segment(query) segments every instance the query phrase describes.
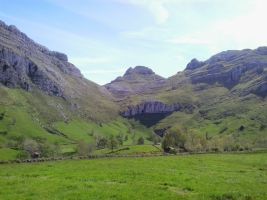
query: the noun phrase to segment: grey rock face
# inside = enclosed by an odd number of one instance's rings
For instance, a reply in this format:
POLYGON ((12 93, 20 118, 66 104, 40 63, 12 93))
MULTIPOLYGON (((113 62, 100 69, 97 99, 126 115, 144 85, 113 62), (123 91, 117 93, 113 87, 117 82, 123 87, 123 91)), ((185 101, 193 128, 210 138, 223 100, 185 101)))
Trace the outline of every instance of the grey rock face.
POLYGON ((177 111, 183 111, 185 110, 192 111, 194 108, 195 107, 189 104, 183 104, 175 103, 177 104, 168 105, 158 101, 148 101, 150 102, 145 102, 135 106, 129 106, 127 110, 121 113, 123 117, 131 117, 142 114, 147 114, 166 113, 171 113, 177 111))
POLYGON ((202 83, 213 84, 217 83, 216 82, 224 85, 225 87, 230 88, 237 84, 241 77, 242 73, 242 69, 240 68, 234 68, 234 69, 221 73, 220 72, 216 72, 216 70, 202 72, 191 76, 191 80, 193 84, 202 83))
POLYGON ((0 21, 0 83, 8 87, 19 87, 28 91, 34 88, 37 88, 45 92, 50 95, 59 96, 64 98, 64 84, 65 75, 70 77, 81 78, 83 77, 78 68, 76 68, 73 64, 69 63, 67 55, 59 52, 49 50, 45 47, 36 43, 19 30, 14 25, 8 26, 4 22, 0 21))
POLYGON ((242 50, 232 50, 224 51, 213 56, 204 63, 206 63, 211 64, 221 62, 221 61, 226 62, 234 61, 235 60, 242 57, 243 56, 245 56, 253 52, 253 51, 249 49, 246 49, 242 50))
POLYGON ((206 62, 201 62, 194 58, 194 59, 191 60, 190 63, 187 64, 186 69, 187 70, 193 70, 198 68, 206 64, 204 63, 206 62))
POLYGON ((51 95, 63 97, 63 92, 58 84, 49 78, 46 73, 39 69, 37 65, 27 58, 18 55, 7 49, 3 48, 0 51, 0 82, 4 85, 8 87, 19 87, 28 91, 35 87, 40 89, 51 95))
POLYGON ((135 94, 140 94, 157 90, 161 88, 166 85, 166 79, 162 77, 157 75, 149 68, 142 66, 137 66, 134 68, 129 68, 126 72, 122 77, 119 77, 110 83, 105 85, 106 89, 108 89, 114 96, 118 98, 122 98, 135 94))
POLYGON ((68 58, 67 55, 59 52, 53 51, 52 51, 48 53, 50 54, 50 55, 55 57, 62 61, 67 62, 68 62, 68 58))
POLYGON ((258 85, 258 87, 257 87, 253 90, 251 91, 254 93, 257 95, 258 95, 264 98, 267 96, 267 80, 266 82, 262 82, 264 83, 258 85))
MULTIPOLYGON (((206 63, 202 66, 198 65, 198 60, 192 60, 188 65, 190 69, 193 69, 193 71, 186 71, 187 75, 191 80, 193 84, 202 83, 213 84, 218 83, 230 89, 243 81, 260 79, 265 68, 267 68, 267 59, 263 57, 267 51, 267 47, 261 47, 255 50, 251 50, 247 49, 239 51, 235 50, 227 51, 220 53, 212 57, 206 61, 201 63, 206 63)), ((264 91, 260 85, 256 85, 260 87, 254 91, 264 91)))
POLYGON ((255 51, 259 54, 263 55, 267 55, 267 47, 258 47, 255 51))
POLYGON ((12 25, 8 26, 4 22, 0 21, 0 42, 1 46, 4 46, 10 49, 12 48, 13 51, 22 54, 27 57, 32 58, 32 57, 41 61, 45 64, 49 64, 53 65, 58 68, 63 72, 70 75, 78 77, 82 77, 82 75, 79 70, 80 69, 76 68, 73 64, 68 63, 68 59, 67 55, 64 54, 59 52, 53 51, 51 51, 47 48, 41 45, 36 43, 25 34, 20 31, 16 27, 12 25))
POLYGON ((143 66, 137 66, 134 68, 130 67, 126 72, 124 76, 130 75, 135 73, 135 74, 150 75, 155 74, 150 68, 143 66))

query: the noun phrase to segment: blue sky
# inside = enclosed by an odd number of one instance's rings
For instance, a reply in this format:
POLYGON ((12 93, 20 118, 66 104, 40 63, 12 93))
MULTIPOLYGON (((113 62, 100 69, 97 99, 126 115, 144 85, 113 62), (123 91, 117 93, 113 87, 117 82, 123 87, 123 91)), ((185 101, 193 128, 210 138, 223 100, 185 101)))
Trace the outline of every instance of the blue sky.
POLYGON ((126 69, 138 65, 148 66, 161 76, 168 77, 184 69, 187 63, 193 58, 204 60, 221 51, 231 49, 254 48, 267 45, 267 28, 266 24, 267 14, 266 10, 267 6, 267 0, 11 0, 0 0, 0 19, 9 24, 13 24, 37 42, 46 46, 50 49, 66 53, 70 61, 80 69, 85 77, 100 84, 104 84, 123 74, 126 69))

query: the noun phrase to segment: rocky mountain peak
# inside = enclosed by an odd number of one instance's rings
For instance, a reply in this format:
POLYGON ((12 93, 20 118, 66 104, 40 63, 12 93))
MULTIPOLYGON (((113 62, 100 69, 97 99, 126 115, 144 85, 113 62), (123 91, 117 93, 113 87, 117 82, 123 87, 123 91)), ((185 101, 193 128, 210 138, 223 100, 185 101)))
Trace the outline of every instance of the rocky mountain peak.
POLYGON ((267 55, 267 47, 265 46, 261 46, 263 47, 259 47, 255 50, 258 54, 263 55, 267 55))
POLYGON ((165 85, 166 85, 166 79, 154 73, 150 68, 143 66, 137 66, 133 68, 131 66, 125 73, 122 77, 119 77, 110 83, 105 85, 106 89, 108 89, 115 97, 122 98, 135 94, 141 94, 143 93, 155 91, 161 88, 165 85))
POLYGON ((267 62, 266 58, 267 54, 267 47, 260 47, 256 49, 230 50, 221 52, 211 57, 207 60, 203 62, 198 61, 197 59, 193 59, 186 67, 186 74, 191 80, 192 84, 205 83, 211 85, 216 83, 221 85, 229 89, 233 89, 237 85, 242 84, 246 84, 247 86, 242 92, 242 94, 246 94, 253 93, 260 96, 265 97, 267 96, 267 86, 266 79, 267 75, 266 71, 267 67, 267 62), (248 82, 251 84, 248 86, 248 82))
POLYGON ((193 59, 187 64, 186 69, 187 70, 193 70, 198 68, 204 65, 206 63, 204 62, 199 61, 195 58, 193 59))
POLYGON ((19 87, 28 91, 29 91, 36 87, 49 94, 50 95, 64 97, 65 76, 69 76, 75 78, 81 78, 83 77, 78 68, 76 68, 73 64, 69 63, 67 55, 56 51, 51 51, 47 48, 35 42, 13 25, 6 25, 4 22, 0 21, 0 68, 2 73, 0 75, 0 83, 8 87, 19 87))
POLYGON ((155 74, 152 69, 149 68, 144 66, 137 66, 133 68, 131 67, 129 68, 124 75, 125 76, 134 74, 147 75, 151 75, 155 74))
POLYGON ((40 54, 44 54, 45 56, 50 57, 54 60, 58 59, 60 61, 68 65, 64 71, 80 77, 82 76, 80 72, 77 68, 72 66, 67 63, 68 62, 68 58, 66 54, 59 52, 50 50, 46 47, 37 43, 31 39, 24 33, 19 30, 16 26, 12 25, 8 25, 4 23, 4 22, 0 20, 0 30, 1 36, 0 40, 1 44, 2 44, 15 50, 22 51, 26 54, 27 58, 33 56, 33 54, 37 54, 38 58, 40 54), (15 47, 13 43, 17 44, 15 45, 15 47))

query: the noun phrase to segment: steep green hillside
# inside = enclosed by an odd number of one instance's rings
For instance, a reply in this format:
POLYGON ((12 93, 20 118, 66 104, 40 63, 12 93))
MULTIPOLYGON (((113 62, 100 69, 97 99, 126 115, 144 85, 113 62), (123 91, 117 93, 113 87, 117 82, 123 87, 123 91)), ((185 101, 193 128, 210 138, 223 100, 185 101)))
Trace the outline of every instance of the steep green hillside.
POLYGON ((0 160, 22 158, 26 158, 30 155, 24 154, 29 151, 41 153, 41 156, 60 156, 63 154, 72 154, 78 152, 80 142, 93 145, 102 138, 108 141, 111 136, 119 138, 124 145, 135 145, 140 137, 144 137, 145 143, 152 143, 146 139, 151 137, 151 130, 147 129, 135 122, 124 119, 118 114, 119 107, 114 101, 110 93, 104 88, 84 78, 80 72, 75 66, 68 62, 68 58, 65 54, 49 50, 33 41, 20 31, 14 26, 8 26, 4 23, 0 21, 0 133, 0 160))
POLYGON ((24 141, 29 139, 37 142, 49 151, 54 151, 57 147, 58 155, 66 153, 75 153, 78 143, 81 141, 88 143, 95 144, 96 137, 102 137, 109 138, 110 135, 119 136, 123 136, 123 145, 131 145, 136 144, 139 137, 147 138, 151 137, 151 131, 135 122, 130 122, 118 116, 112 120, 104 121, 94 120, 86 117, 81 117, 79 113, 72 112, 68 107, 69 106, 67 102, 61 98, 49 96, 37 91, 33 93, 26 92, 20 89, 10 89, 2 86, 0 89, 1 94, 0 105, 0 160, 9 159, 15 159, 22 149, 23 149, 24 141))

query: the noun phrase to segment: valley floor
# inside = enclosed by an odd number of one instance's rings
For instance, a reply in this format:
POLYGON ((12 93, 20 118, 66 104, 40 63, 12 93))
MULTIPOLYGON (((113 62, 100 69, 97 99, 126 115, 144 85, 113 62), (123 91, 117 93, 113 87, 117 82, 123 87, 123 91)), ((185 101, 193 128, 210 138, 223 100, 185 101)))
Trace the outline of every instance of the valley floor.
POLYGON ((212 154, 160 157, 134 158, 111 158, 91 160, 73 160, 54 162, 27 164, 8 164, 0 165, 0 199, 6 200, 9 199, 36 199, 40 200, 55 199, 122 199, 168 199, 223 200, 262 200, 267 199, 267 153, 249 153, 247 154, 212 154))

